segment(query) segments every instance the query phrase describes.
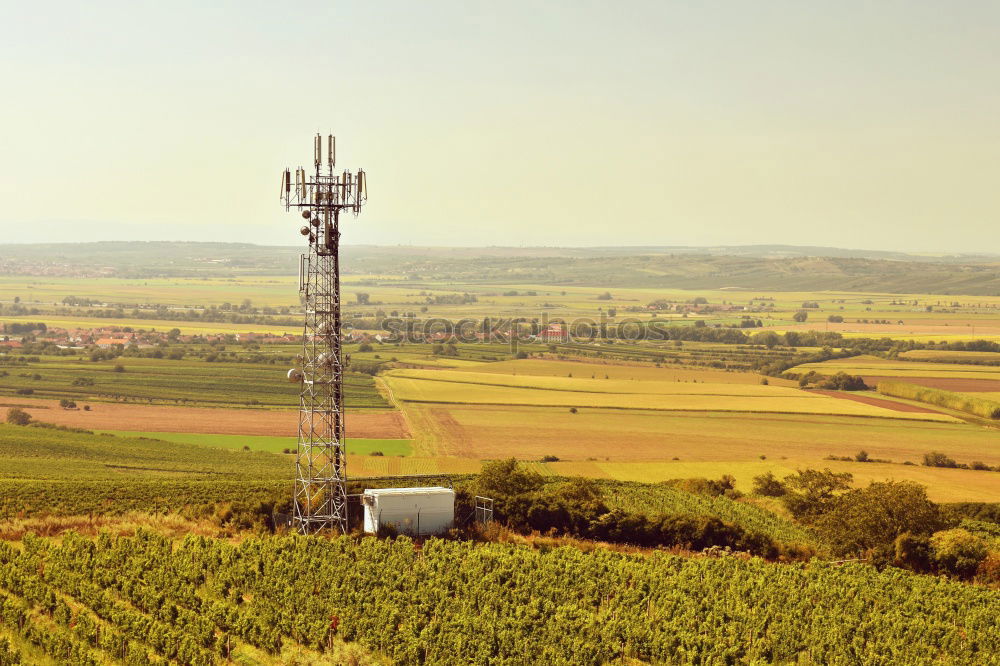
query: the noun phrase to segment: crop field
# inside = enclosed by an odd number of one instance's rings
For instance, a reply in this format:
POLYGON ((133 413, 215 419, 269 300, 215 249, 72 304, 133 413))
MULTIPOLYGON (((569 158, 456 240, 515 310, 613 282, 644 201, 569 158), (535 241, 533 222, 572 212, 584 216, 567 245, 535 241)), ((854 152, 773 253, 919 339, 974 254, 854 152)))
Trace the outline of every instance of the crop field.
MULTIPOLYGON (((521 359, 491 363, 487 366, 471 366, 467 370, 474 373, 486 372, 495 375, 554 377, 563 377, 637 381, 702 383, 715 384, 747 384, 760 385, 762 377, 756 374, 713 369, 670 366, 656 367, 646 364, 611 361, 602 359, 570 360, 538 359, 521 359)), ((797 383, 789 380, 769 377, 768 381, 771 385, 794 387, 797 383)))
POLYGON ((895 378, 905 381, 928 379, 960 380, 968 383, 970 387, 963 390, 974 391, 976 386, 981 386, 983 390, 990 390, 989 386, 995 383, 1000 384, 1000 367, 982 365, 893 360, 870 356, 860 356, 849 358, 832 360, 819 363, 808 363, 796 366, 791 372, 801 373, 812 371, 828 375, 843 372, 864 377, 895 378))
POLYGON ((623 462, 564 462, 544 463, 549 474, 654 484, 671 479, 696 478, 717 478, 728 474, 735 478, 737 488, 745 492, 751 491, 754 477, 770 472, 780 478, 805 468, 822 469, 852 473, 855 487, 863 487, 872 482, 888 480, 911 481, 926 486, 931 500, 939 502, 999 502, 1000 496, 996 472, 928 467, 917 464, 858 463, 839 461, 828 461, 821 458, 808 459, 802 454, 784 459, 757 461, 697 462, 669 461, 623 462))
POLYGON ((394 370, 383 376, 394 398, 403 402, 587 408, 605 408, 641 410, 824 414, 953 421, 953 417, 931 413, 906 413, 792 388, 755 384, 720 384, 616 380, 564 377, 526 376, 441 370, 394 370))
POLYGON ((44 277, 0 276, 0 301, 10 301, 17 296, 26 304, 60 304, 65 297, 72 296, 110 303, 163 304, 174 306, 221 305, 226 302, 238 304, 247 298, 262 306, 279 306, 293 304, 298 280, 290 274, 285 276, 244 276, 237 278, 208 277, 204 278, 154 278, 132 279, 110 277, 79 279, 64 277, 44 277))
POLYGON ((414 433, 414 450, 417 457, 438 455, 480 460, 513 456, 530 461, 553 455, 560 461, 542 464, 550 473, 649 482, 694 476, 716 478, 724 474, 734 474, 741 489, 749 490, 753 477, 770 470, 781 476, 805 467, 826 467, 854 473, 858 483, 889 478, 917 480, 929 484, 931 494, 942 501, 1000 501, 1000 484, 996 473, 921 467, 922 454, 938 450, 964 463, 980 460, 992 465, 1000 465, 1000 449, 995 430, 958 422, 943 423, 836 416, 710 412, 667 412, 586 408, 573 415, 564 409, 478 405, 407 404, 405 410, 414 433), (863 448, 874 458, 893 460, 893 464, 826 461, 827 456, 851 457, 863 448))
MULTIPOLYGON (((213 406, 251 406, 289 408, 298 406, 299 385, 287 382, 284 366, 262 363, 207 362, 196 357, 177 360, 131 357, 120 357, 111 361, 94 362, 80 357, 41 357, 40 361, 0 368, 7 373, 0 377, 0 396, 13 396, 20 390, 30 390, 33 396, 45 398, 65 398, 77 401, 94 401, 213 406)), ((387 405, 375 388, 371 375, 348 372, 344 376, 346 403, 350 409, 385 409, 387 405)))
MULTIPOLYGON (((118 430, 156 432, 172 432, 279 437, 286 437, 297 432, 298 411, 289 409, 212 408, 89 402, 90 410, 78 409, 62 409, 57 402, 15 396, 0 400, 1 408, 21 407, 36 420, 70 427, 109 431, 118 430)), ((410 431, 399 411, 356 410, 346 413, 346 429, 349 436, 361 438, 390 439, 407 439, 410 431)))
MULTIPOLYGON (((143 437, 172 442, 178 442, 232 449, 242 449, 246 447, 254 451, 267 451, 273 453, 282 453, 290 449, 294 451, 297 445, 297 437, 229 435, 194 433, 127 431, 102 431, 124 437, 143 437)), ((408 456, 412 454, 412 447, 408 439, 395 439, 346 438, 346 449, 349 455, 369 455, 373 452, 380 452, 387 456, 408 456)))
POLYGON ((167 331, 176 327, 185 335, 203 335, 241 333, 247 332, 281 334, 301 334, 301 326, 268 324, 192 321, 179 317, 175 320, 158 320, 105 317, 33 315, 12 316, 5 313, 0 320, 7 323, 44 321, 49 328, 61 328, 69 330, 114 327, 120 328, 129 327, 145 330, 167 331))
POLYGON ((905 351, 900 354, 900 358, 917 361, 933 362, 962 363, 962 362, 1000 364, 1000 353, 994 352, 956 351, 925 349, 905 351))

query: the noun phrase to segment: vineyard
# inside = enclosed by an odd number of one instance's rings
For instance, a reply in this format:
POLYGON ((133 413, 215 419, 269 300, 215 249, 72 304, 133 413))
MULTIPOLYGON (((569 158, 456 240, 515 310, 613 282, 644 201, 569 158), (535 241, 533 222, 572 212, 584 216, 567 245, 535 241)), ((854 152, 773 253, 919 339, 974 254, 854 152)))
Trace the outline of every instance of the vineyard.
POLYGON ((480 544, 431 540, 418 549, 405 537, 395 540, 283 537, 248 538, 240 544, 194 536, 176 542, 142 530, 133 536, 85 538, 68 534, 60 542, 28 537, 22 550, 0 543, 0 620, 26 651, 41 651, 61 663, 221 663, 227 659, 277 663, 293 648, 327 651, 346 641, 368 650, 367 664, 385 661, 398 664, 519 664, 692 663, 988 663, 1000 652, 996 623, 1000 598, 988 590, 934 578, 855 565, 776 565, 733 557, 692 559, 663 554, 633 556, 598 550, 586 554, 570 547, 540 551, 504 544, 480 544))
MULTIPOLYGON (((120 357, 113 361, 92 362, 82 359, 43 356, 37 361, 19 363, 6 360, 0 368, 0 395, 30 395, 35 398, 63 398, 75 401, 99 401, 196 406, 246 406, 291 408, 298 405, 299 387, 286 381, 284 365, 261 363, 208 362, 197 358, 178 360, 120 357)), ((388 406, 376 390, 371 376, 349 371, 344 378, 346 401, 350 408, 384 408, 388 406)))

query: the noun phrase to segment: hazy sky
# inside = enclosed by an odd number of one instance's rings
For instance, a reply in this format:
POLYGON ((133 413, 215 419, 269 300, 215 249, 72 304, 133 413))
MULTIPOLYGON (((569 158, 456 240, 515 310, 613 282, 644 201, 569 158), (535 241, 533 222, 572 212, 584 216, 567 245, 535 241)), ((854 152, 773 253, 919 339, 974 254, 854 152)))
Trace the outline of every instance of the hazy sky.
POLYGON ((428 245, 669 245, 783 243, 926 251, 1000 251, 1000 1, 754 1, 741 2, 437 1, 419 2, 18 2, 0 1, 0 242, 106 239, 230 240, 298 244, 297 220, 278 205, 280 170, 311 161, 311 137, 317 130, 338 135, 339 164, 369 172, 370 205, 344 229, 347 242, 428 245))

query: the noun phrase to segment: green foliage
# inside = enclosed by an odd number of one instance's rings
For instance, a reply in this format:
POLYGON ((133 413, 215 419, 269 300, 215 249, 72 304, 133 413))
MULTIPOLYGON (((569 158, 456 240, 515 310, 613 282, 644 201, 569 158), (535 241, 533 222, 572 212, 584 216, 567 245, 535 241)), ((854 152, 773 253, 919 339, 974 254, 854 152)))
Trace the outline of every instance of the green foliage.
MULTIPOLYGON (((673 488, 674 484, 614 484, 581 479, 548 482, 536 473, 521 466, 511 459, 488 464, 473 486, 474 492, 495 498, 495 517, 515 530, 570 535, 584 538, 649 546, 678 546, 691 549, 702 549, 714 546, 731 548, 774 557, 785 554, 798 555, 801 550, 787 547, 782 539, 772 536, 781 521, 771 513, 769 520, 760 515, 768 512, 748 506, 741 511, 727 495, 732 494, 732 477, 717 481, 693 479, 676 484, 696 490, 692 492, 673 488)), ((790 528, 783 536, 792 535, 788 541, 801 545, 811 540, 790 528)))
POLYGON ((956 393, 902 382, 890 381, 878 383, 878 391, 885 395, 909 399, 963 412, 990 419, 1000 419, 1000 403, 995 401, 966 394, 956 393))
POLYGON ((933 451, 923 455, 923 466, 950 468, 957 468, 958 464, 955 460, 940 452, 933 451))
POLYGON ((942 528, 944 521, 937 505, 930 501, 923 486, 907 481, 899 482, 872 482, 867 488, 854 489, 836 497, 815 521, 815 526, 837 555, 869 554, 881 561, 891 561, 897 546, 896 541, 899 535, 926 536, 942 528))
POLYGON ((858 376, 851 376, 844 372, 839 372, 822 381, 819 387, 829 390, 856 391, 869 390, 870 387, 866 385, 862 377, 858 376))
POLYGON ((962 528, 955 528, 934 533, 930 538, 930 544, 932 551, 932 559, 945 572, 962 577, 971 578, 975 573, 980 563, 986 558, 988 551, 986 543, 979 537, 962 528))
POLYGON ((0 459, 4 459, 3 475, 8 478, 37 479, 121 479, 123 472, 131 478, 177 478, 228 479, 241 478, 272 479, 287 478, 289 474, 288 462, 279 455, 265 452, 243 453, 227 449, 151 439, 142 437, 121 437, 76 431, 72 429, 24 428, 0 424, 0 459))
POLYGON ((17 407, 13 407, 8 409, 6 417, 6 422, 9 424, 21 426, 28 425, 32 420, 31 415, 22 409, 17 407))
POLYGON ((795 517, 806 522, 813 520, 824 512, 835 498, 836 493, 849 489, 853 476, 849 473, 835 473, 828 469, 822 470, 806 469, 784 478, 784 485, 788 491, 781 499, 795 517))
POLYGON ((764 535, 776 543, 814 546, 816 542, 814 536, 800 526, 772 512, 748 502, 735 500, 726 496, 687 492, 664 483, 650 484, 602 480, 597 482, 602 489, 605 503, 612 509, 618 509, 632 513, 651 515, 683 515, 715 517, 725 522, 740 526, 744 531, 764 535))
POLYGON ((787 490, 782 482, 776 478, 772 472, 768 472, 764 474, 754 477, 753 493, 757 495, 768 497, 780 497, 786 494, 787 490))
POLYGON ((538 473, 520 465, 514 457, 504 460, 485 462, 475 484, 478 494, 495 498, 502 498, 530 494, 540 489, 543 484, 543 479, 538 473))
POLYGON ((333 635, 377 652, 394 664, 570 664, 585 666, 613 663, 922 663, 929 655, 945 663, 983 663, 983 656, 1000 653, 1000 637, 995 630, 1000 598, 991 590, 894 571, 881 572, 864 565, 831 566, 816 562, 792 567, 731 557, 688 559, 662 553, 645 556, 624 555, 599 549, 587 554, 571 547, 539 551, 512 545, 428 540, 419 551, 409 539, 277 537, 248 538, 237 544, 192 535, 176 543, 141 530, 135 536, 86 539, 68 534, 60 543, 30 538, 22 551, 0 543, 0 620, 12 630, 46 645, 57 662, 80 664, 119 660, 124 647, 130 662, 222 663, 226 644, 251 646, 271 656, 287 645, 327 650, 333 635), (47 620, 57 600, 72 601, 72 629, 47 620))

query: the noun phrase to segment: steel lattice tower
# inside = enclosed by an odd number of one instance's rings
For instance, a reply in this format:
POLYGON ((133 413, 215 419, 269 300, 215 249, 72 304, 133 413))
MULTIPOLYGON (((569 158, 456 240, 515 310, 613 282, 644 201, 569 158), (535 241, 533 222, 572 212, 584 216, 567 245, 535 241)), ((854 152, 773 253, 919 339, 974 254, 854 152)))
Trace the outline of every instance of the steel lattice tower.
POLYGON ((367 198, 365 171, 335 173, 335 138, 331 135, 326 138, 326 160, 323 159, 324 138, 318 134, 314 139, 314 175, 301 168, 284 170, 280 197, 286 208, 300 210, 305 223, 300 232, 308 239, 309 252, 300 256, 299 287, 305 314, 302 349, 298 367, 288 372, 289 381, 301 382, 294 502, 294 523, 299 531, 306 534, 328 528, 346 532, 348 528, 346 497, 346 455, 344 435, 344 411, 339 248, 339 217, 344 210, 357 215, 367 198))

